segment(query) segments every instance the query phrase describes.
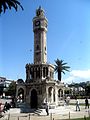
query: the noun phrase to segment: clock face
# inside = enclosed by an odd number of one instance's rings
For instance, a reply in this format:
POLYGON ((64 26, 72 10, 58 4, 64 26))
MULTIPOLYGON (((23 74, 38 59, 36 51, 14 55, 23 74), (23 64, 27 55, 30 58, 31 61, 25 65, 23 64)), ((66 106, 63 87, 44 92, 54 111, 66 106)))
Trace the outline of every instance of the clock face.
POLYGON ((40 21, 36 21, 35 23, 35 27, 36 26, 40 25, 40 21))

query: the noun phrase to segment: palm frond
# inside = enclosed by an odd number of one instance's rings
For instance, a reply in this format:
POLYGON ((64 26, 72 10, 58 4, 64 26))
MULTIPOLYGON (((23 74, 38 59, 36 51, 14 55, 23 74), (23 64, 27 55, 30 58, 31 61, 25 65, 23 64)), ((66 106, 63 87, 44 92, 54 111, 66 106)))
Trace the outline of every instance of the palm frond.
POLYGON ((12 0, 15 2, 13 3, 17 3, 15 4, 20 6, 23 11, 24 9, 20 3, 21 2, 16 1, 18 0, 12 0))
POLYGON ((63 74, 65 74, 64 70, 63 72, 62 70, 63 74))
POLYGON ((16 10, 17 10, 16 5, 17 4, 12 1, 7 0, 7 3, 10 10, 12 7, 16 10))
POLYGON ((62 63, 62 65, 66 65, 68 63, 62 63))
POLYGON ((4 11, 4 14, 7 8, 8 10, 7 4, 4 2, 2 2, 2 7, 4 11))
POLYGON ((10 9, 10 11, 12 7, 13 8, 17 11, 19 5, 23 11, 23 8, 19 1, 15 0, 0 0, 0 15, 3 11, 5 13, 7 9, 10 9))

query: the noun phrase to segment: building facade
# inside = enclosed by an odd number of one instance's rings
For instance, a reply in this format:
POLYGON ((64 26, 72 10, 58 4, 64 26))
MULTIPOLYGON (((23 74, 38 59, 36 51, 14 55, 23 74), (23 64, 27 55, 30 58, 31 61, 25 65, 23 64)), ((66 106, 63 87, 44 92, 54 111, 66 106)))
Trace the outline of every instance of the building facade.
POLYGON ((60 100, 64 97, 64 88, 65 90, 64 84, 60 81, 54 79, 54 65, 48 63, 47 60, 47 31, 48 21, 44 13, 44 11, 40 6, 36 11, 36 15, 33 19, 33 23, 34 41, 34 60, 33 64, 26 64, 25 69, 26 67, 26 79, 24 83, 23 80, 18 80, 17 83, 17 92, 16 97, 21 96, 22 101, 27 103, 29 104, 31 108, 35 108, 40 107, 44 104, 42 103, 47 103, 47 101, 49 105, 55 105, 55 106, 59 105, 60 100))

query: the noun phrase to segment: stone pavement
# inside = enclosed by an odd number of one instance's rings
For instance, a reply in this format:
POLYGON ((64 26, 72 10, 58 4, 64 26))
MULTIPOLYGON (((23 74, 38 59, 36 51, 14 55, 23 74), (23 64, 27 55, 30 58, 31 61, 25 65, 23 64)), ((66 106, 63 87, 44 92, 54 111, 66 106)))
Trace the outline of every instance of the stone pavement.
POLYGON ((83 118, 85 115, 86 117, 90 116, 90 109, 88 110, 85 109, 85 106, 80 106, 81 110, 82 111, 75 111, 75 106, 68 105, 70 106, 61 106, 54 109, 50 109, 49 112, 49 116, 46 115, 45 109, 39 109, 43 112, 38 113, 40 114, 34 113, 18 113, 20 112, 19 109, 16 108, 11 110, 12 111, 8 111, 7 113, 5 113, 3 118, 0 118, 0 120, 61 120, 71 118, 83 118))

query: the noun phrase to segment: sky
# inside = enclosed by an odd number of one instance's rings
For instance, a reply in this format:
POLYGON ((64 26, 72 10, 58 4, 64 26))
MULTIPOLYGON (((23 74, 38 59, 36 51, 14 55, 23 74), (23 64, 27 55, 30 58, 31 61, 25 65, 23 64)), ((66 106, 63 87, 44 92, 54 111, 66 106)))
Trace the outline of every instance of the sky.
MULTIPOLYGON (((26 0, 22 0, 20 1, 24 9, 23 12, 19 6, 18 11, 17 13, 13 8, 10 12, 8 9, 4 15, 3 12, 0 16, 0 76, 5 77, 8 79, 16 80, 20 78, 22 78, 24 81, 26 77, 25 70, 25 65, 28 63, 33 63, 34 37, 32 20, 35 15, 36 9, 40 6, 44 9, 46 17, 47 17, 48 21, 47 43, 48 63, 55 64, 55 60, 58 58, 64 60, 70 68, 70 72, 66 72, 66 74, 62 76, 62 81, 66 83, 90 81, 90 28, 90 1, 88 0, 26 0)), ((55 74, 55 79, 57 79, 57 74, 55 74)))

